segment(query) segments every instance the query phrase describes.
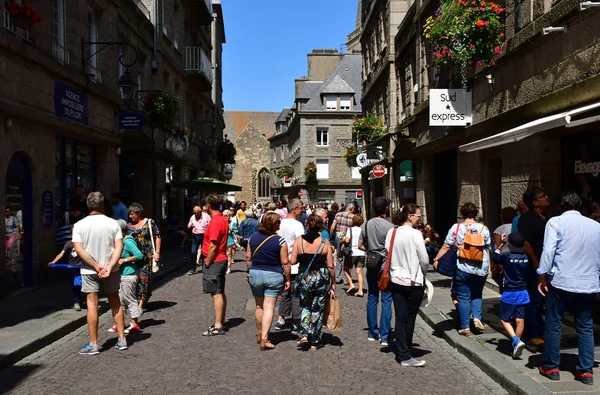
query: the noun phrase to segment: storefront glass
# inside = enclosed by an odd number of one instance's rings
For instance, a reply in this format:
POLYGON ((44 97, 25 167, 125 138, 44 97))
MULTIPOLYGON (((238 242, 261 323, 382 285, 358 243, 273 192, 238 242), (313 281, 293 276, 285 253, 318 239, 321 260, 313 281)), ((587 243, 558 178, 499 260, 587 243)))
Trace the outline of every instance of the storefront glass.
POLYGON ((569 139, 563 141, 563 158, 564 180, 563 184, 565 188, 573 190, 581 196, 583 201, 582 212, 585 215, 590 215, 594 210, 594 203, 600 203, 600 135, 594 135, 590 132, 586 132, 584 135, 569 139))
POLYGON ((86 192, 94 191, 95 187, 95 148, 93 145, 60 137, 56 138, 56 177, 55 181, 56 211, 56 225, 59 226, 63 225, 65 221, 65 213, 68 209, 69 200, 75 195, 75 187, 79 184, 83 185, 86 192))

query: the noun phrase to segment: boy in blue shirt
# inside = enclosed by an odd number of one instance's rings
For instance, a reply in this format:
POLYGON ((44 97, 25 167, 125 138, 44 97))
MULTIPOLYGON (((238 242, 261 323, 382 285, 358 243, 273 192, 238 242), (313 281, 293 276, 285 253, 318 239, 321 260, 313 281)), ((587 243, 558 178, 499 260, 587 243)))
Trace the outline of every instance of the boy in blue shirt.
POLYGON ((519 232, 512 232, 508 237, 508 253, 501 254, 502 248, 506 242, 506 235, 502 235, 502 241, 493 254, 493 259, 496 264, 503 266, 504 272, 504 291, 500 300, 500 308, 499 317, 504 328, 512 338, 513 351, 512 355, 513 359, 519 358, 522 352, 525 347, 525 343, 520 340, 524 330, 525 305, 530 302, 529 295, 526 289, 526 281, 531 265, 528 257, 524 251, 524 246, 525 242, 523 234, 519 232), (513 315, 516 321, 516 331, 512 326, 510 321, 513 315))

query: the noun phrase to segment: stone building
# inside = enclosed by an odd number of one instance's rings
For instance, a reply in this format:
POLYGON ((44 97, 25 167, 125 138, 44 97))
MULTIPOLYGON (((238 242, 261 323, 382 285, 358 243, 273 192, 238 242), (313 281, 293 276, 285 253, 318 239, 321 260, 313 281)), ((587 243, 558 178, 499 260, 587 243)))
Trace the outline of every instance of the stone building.
POLYGON ((226 134, 228 139, 232 140, 236 149, 236 163, 233 169, 232 183, 243 187, 242 191, 231 194, 235 201, 239 202, 244 201, 251 203, 255 201, 267 202, 272 200, 270 185, 270 167, 269 144, 268 139, 275 133, 275 121, 279 114, 272 112, 225 111, 226 134))
POLYGON ((81 184, 88 191, 98 190, 110 198, 110 193, 122 191, 127 202, 138 201, 145 207, 147 216, 159 219, 169 210, 182 210, 184 191, 170 188, 170 182, 199 174, 220 176, 209 138, 221 139, 223 126, 220 73, 213 79, 213 67, 220 69, 221 64, 211 64, 211 57, 220 63, 224 33, 220 2, 179 0, 102 2, 82 0, 51 0, 31 4, 43 21, 20 28, 7 8, 12 2, 2 1, 0 41, 0 148, 0 209, 10 208, 13 212, 22 211, 23 238, 19 254, 13 250, 0 256, 0 293, 43 283, 48 275, 47 263, 55 254, 55 235, 57 227, 65 222, 65 214, 76 185, 81 184), (145 95, 163 92, 181 97, 180 110, 175 119, 176 130, 187 138, 176 140, 174 134, 146 125, 128 127, 119 121, 122 113, 139 113, 145 95), (125 74, 138 85, 139 101, 122 102, 117 84, 125 74), (219 45, 211 45, 211 27, 214 17, 218 17, 215 23, 219 45), (214 82, 216 87, 216 102, 211 96, 214 82), (102 42, 117 43, 107 47, 102 42))
POLYGON ((361 114, 361 55, 341 54, 336 50, 315 50, 308 54, 308 77, 297 79, 295 90, 296 95, 293 106, 282 111, 276 123, 276 133, 270 138, 271 160, 271 185, 279 198, 290 198, 300 196, 305 200, 342 203, 362 199, 360 188, 360 174, 357 168, 349 168, 343 156, 346 147, 352 143, 352 120, 361 114), (307 179, 303 169, 311 161, 317 168, 316 179, 307 179), (288 180, 276 176, 277 170, 287 166, 293 168, 293 174, 288 180))
MULTIPOLYGON (((599 162, 600 137, 598 130, 600 115, 600 61, 596 54, 600 48, 594 26, 600 22, 600 10, 579 5, 577 1, 561 0, 541 3, 526 0, 522 2, 507 3, 505 36, 508 42, 505 53, 496 57, 496 67, 471 69, 467 85, 472 94, 472 124, 465 127, 445 127, 429 126, 430 88, 461 88, 461 81, 443 70, 439 72, 431 67, 431 48, 423 37, 422 22, 436 10, 437 2, 418 1, 412 4, 395 37, 396 86, 399 105, 397 109, 396 146, 387 153, 395 159, 388 165, 392 171, 397 169, 399 160, 413 160, 416 176, 416 201, 423 209, 426 221, 431 222, 443 233, 457 218, 457 207, 469 201, 479 206, 481 219, 492 229, 500 223, 500 212, 503 207, 515 205, 529 186, 542 186, 554 204, 557 191, 567 188, 573 189, 584 197, 584 213, 589 212, 590 203, 600 201, 599 162), (567 31, 544 34, 544 27, 568 27, 567 31)), ((400 180, 395 179, 387 192, 402 201, 405 187, 400 180)))

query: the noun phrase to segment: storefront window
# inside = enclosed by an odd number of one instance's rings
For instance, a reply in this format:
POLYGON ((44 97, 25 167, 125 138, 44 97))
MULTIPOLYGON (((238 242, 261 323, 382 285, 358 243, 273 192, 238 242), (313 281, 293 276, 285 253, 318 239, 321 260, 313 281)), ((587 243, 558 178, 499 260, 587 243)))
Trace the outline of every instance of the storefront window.
POLYGON ((56 140, 55 156, 56 164, 55 179, 56 213, 55 217, 57 226, 63 225, 65 221, 65 217, 64 213, 69 209, 68 205, 70 199, 75 195, 75 187, 79 184, 83 185, 87 193, 95 189, 95 150, 93 145, 59 137, 56 140))
POLYGON ((600 136, 594 136, 587 133, 585 137, 566 140, 564 146, 564 183, 565 189, 570 189, 575 191, 582 199, 582 214, 586 215, 590 215, 593 210, 594 204, 600 203, 600 136))

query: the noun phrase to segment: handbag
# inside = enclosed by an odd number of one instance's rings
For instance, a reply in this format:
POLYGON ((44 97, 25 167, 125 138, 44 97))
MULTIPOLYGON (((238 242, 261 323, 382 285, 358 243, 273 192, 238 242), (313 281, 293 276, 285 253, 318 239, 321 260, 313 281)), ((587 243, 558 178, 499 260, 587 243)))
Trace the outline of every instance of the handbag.
POLYGON ((350 237, 350 241, 349 245, 343 248, 342 247, 341 254, 342 256, 347 257, 351 257, 352 255, 352 242, 353 244, 352 235, 352 228, 349 228, 350 237))
POLYGON ((383 271, 379 274, 378 287, 380 291, 385 292, 389 292, 391 284, 390 263, 392 255, 395 238, 397 230, 397 227, 395 227, 392 234, 390 246, 387 257, 385 266, 383 271))
POLYGON ((342 330, 342 319, 340 299, 336 296, 332 296, 330 295, 327 300, 324 309, 323 320, 327 328, 332 331, 338 331, 342 330))
MULTIPOLYGON (((365 264, 367 268, 368 269, 375 270, 379 269, 379 268, 381 264, 382 256, 379 254, 375 252, 368 252, 367 250, 366 256, 366 260, 365 264)), ((365 225, 365 241, 368 248, 368 237, 367 239, 368 231, 368 226, 369 220, 365 225)))
POLYGON ((325 244, 325 241, 322 237, 321 243, 319 247, 313 256, 307 268, 302 274, 297 277, 294 286, 294 297, 299 298, 299 289, 300 291, 302 281, 309 272, 312 265, 317 255, 318 256, 322 250, 322 249, 325 244))
POLYGON ((454 278, 457 268, 457 250, 458 248, 456 243, 457 239, 457 235, 459 230, 460 224, 457 224, 456 231, 454 237, 455 242, 445 254, 438 260, 437 271, 442 275, 454 278))
POLYGON ((154 261, 154 257, 156 254, 156 250, 153 232, 152 219, 147 219, 149 229, 151 242, 153 251, 152 266, 152 273, 154 273, 158 272, 160 268, 160 264, 155 260, 154 261))

